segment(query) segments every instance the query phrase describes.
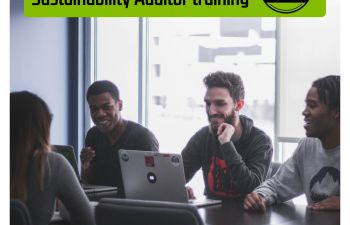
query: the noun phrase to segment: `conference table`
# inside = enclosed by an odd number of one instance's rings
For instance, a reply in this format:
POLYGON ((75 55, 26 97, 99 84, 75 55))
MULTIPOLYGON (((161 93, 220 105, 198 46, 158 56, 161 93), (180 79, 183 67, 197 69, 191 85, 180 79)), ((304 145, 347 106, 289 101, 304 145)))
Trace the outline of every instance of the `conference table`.
MULTIPOLYGON (((268 207, 265 213, 253 211, 247 211, 243 209, 242 202, 241 200, 236 200, 232 201, 223 201, 222 205, 217 205, 200 208, 198 210, 201 217, 206 225, 340 225, 340 211, 314 211, 309 209, 304 205, 293 204, 293 202, 282 203, 268 207)), ((51 225, 68 225, 68 222, 61 219, 57 219, 51 223, 51 225)))
POLYGON ((316 211, 309 209, 304 205, 295 205, 292 201, 275 205, 268 207, 265 213, 254 211, 247 211, 243 209, 242 201, 238 200, 234 201, 225 201, 220 205, 212 206, 198 209, 199 213, 204 221, 207 225, 340 225, 340 211, 316 211))

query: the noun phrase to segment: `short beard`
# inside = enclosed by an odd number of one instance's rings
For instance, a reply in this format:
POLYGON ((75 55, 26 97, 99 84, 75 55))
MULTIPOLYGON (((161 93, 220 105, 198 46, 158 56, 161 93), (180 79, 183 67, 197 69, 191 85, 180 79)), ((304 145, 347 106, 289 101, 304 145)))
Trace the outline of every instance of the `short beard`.
POLYGON ((211 118, 215 117, 220 118, 224 118, 224 123, 230 124, 234 126, 234 125, 237 120, 238 116, 236 116, 234 109, 230 115, 226 117, 222 114, 217 114, 210 116, 208 114, 209 127, 211 132, 216 136, 217 135, 218 127, 221 125, 219 124, 212 124, 210 121, 211 118))

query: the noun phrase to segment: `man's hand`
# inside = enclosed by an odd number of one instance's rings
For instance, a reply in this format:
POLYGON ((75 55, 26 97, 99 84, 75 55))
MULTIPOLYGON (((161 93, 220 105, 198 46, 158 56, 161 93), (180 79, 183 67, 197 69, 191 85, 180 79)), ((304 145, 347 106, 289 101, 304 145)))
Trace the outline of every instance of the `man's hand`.
POLYGON ((340 196, 332 196, 330 197, 325 199, 319 202, 309 205, 308 204, 308 208, 312 209, 313 210, 340 210, 340 196))
POLYGON ((192 188, 188 186, 184 187, 186 188, 186 192, 187 192, 188 199, 196 199, 196 197, 195 196, 192 188))
POLYGON ((87 147, 82 149, 80 156, 80 157, 82 164, 83 169, 85 170, 89 168, 90 168, 92 159, 95 157, 95 151, 89 146, 87 147))
POLYGON ((249 210, 256 210, 265 212, 266 210, 266 202, 265 198, 261 196, 255 192, 253 192, 249 194, 245 197, 245 199, 243 203, 244 209, 249 210))
POLYGON ((226 123, 223 123, 219 125, 217 133, 218 137, 218 139, 221 145, 225 143, 230 141, 235 131, 235 127, 230 124, 226 123))

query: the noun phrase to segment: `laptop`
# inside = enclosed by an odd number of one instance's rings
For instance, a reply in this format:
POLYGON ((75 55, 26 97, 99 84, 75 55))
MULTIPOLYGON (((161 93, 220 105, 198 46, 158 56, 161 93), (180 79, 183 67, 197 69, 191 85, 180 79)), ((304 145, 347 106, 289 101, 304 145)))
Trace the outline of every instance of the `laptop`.
POLYGON ((168 201, 172 202, 189 203, 198 207, 202 207, 210 205, 221 204, 221 200, 205 199, 188 199, 187 192, 186 193, 184 171, 182 158, 179 154, 132 150, 121 149, 119 152, 119 157, 120 165, 126 198, 145 200, 168 201))
MULTIPOLYGON (((68 145, 53 145, 54 152, 56 152, 64 156, 68 161, 72 167, 79 181, 80 181, 79 171, 78 170, 78 165, 75 156, 74 150, 72 146, 68 145)), ((117 187, 106 186, 96 185, 87 184, 81 183, 81 185, 84 191, 87 195, 96 194, 107 192, 115 192, 117 191, 117 187)))

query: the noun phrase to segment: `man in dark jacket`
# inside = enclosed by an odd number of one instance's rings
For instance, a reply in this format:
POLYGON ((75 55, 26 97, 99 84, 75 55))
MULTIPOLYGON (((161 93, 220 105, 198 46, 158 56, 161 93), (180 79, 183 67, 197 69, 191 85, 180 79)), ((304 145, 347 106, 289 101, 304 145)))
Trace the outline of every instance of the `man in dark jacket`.
POLYGON ((252 120, 245 116, 239 115, 239 111, 244 107, 244 88, 243 83, 239 75, 219 71, 210 74, 203 79, 207 89, 204 99, 206 106, 206 111, 208 116, 209 126, 203 127, 191 138, 182 152, 186 181, 187 183, 199 169, 202 168, 205 185, 205 194, 209 197, 229 198, 236 197, 243 197, 264 181, 269 171, 273 150, 270 138, 261 130, 255 127, 252 120))

